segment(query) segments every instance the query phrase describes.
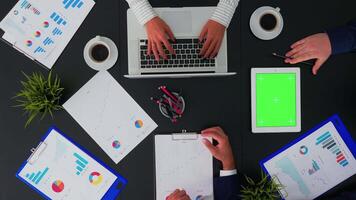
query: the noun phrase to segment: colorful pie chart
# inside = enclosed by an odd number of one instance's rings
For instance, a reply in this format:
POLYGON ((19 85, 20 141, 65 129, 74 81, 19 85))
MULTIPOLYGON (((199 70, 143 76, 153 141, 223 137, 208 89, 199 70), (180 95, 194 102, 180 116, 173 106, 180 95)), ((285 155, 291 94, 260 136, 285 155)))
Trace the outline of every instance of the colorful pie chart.
POLYGON ((143 121, 142 120, 139 120, 135 121, 135 127, 138 128, 142 128, 143 126, 143 121))
POLYGON ((27 40, 26 42, 26 46, 31 47, 32 45, 32 41, 31 40, 27 40))
POLYGON ((49 22, 45 21, 43 24, 44 28, 48 28, 49 26, 49 22))
POLYGON ((89 180, 91 184, 95 185, 95 186, 100 184, 103 180, 103 176, 98 172, 92 172, 89 176, 89 180))
POLYGON ((35 33, 35 37, 37 37, 37 38, 41 36, 41 32, 37 31, 35 33))
POLYGON ((303 145, 303 146, 300 147, 300 154, 305 155, 308 153, 308 148, 307 147, 303 145))
POLYGON ((63 191, 64 189, 64 184, 61 180, 57 180, 53 182, 52 185, 52 190, 57 193, 59 193, 63 191))
POLYGON ((121 143, 117 140, 115 140, 115 142, 114 140, 112 144, 113 148, 118 149, 121 147, 121 143))

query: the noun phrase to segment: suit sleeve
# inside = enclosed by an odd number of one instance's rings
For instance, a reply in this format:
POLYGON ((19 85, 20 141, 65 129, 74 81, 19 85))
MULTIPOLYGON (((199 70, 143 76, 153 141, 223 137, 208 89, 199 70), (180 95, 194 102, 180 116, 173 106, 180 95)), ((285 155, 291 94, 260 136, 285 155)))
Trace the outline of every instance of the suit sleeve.
POLYGON ((332 49, 332 53, 333 55, 350 52, 356 50, 356 20, 354 20, 350 22, 345 26, 339 27, 332 29, 327 30, 326 33, 328 34, 330 41, 332 49))
POLYGON ((238 175, 237 174, 235 175, 222 177, 218 177, 214 179, 214 199, 217 200, 235 200, 240 199, 239 193, 240 183, 238 175))

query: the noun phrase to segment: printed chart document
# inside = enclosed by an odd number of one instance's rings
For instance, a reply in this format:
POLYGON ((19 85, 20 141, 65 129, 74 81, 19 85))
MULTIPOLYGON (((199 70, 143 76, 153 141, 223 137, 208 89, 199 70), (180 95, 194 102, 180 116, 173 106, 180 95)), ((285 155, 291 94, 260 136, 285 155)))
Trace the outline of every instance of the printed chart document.
POLYGON ((16 175, 19 179, 41 194, 47 199, 76 200, 84 199, 89 200, 97 200, 101 199, 110 200, 115 199, 123 188, 128 182, 118 174, 100 162, 65 136, 57 129, 53 127, 48 132, 30 157, 23 165, 16 175))
POLYGON ((202 142, 202 137, 198 134, 175 134, 171 135, 155 135, 155 148, 156 182, 156 200, 164 200, 176 189, 184 189, 192 200, 213 200, 213 162, 211 154, 202 142))
POLYGON ((117 164, 143 140, 153 131, 157 128, 157 125, 135 101, 107 71, 99 72, 75 94, 66 102, 63 106, 82 127, 97 143, 110 157, 117 164))
POLYGON ((0 23, 0 27, 4 32, 2 38, 15 48, 30 58, 39 62, 48 68, 52 68, 52 67, 60 55, 88 14, 95 4, 94 0, 19 0, 17 3, 4 19, 0 23))
POLYGON ((314 199, 348 178, 356 174, 356 146, 354 142, 339 118, 340 117, 334 116, 316 129, 310 132, 288 145, 280 151, 261 162, 261 164, 265 170, 285 187, 281 192, 282 196, 287 200, 314 199))

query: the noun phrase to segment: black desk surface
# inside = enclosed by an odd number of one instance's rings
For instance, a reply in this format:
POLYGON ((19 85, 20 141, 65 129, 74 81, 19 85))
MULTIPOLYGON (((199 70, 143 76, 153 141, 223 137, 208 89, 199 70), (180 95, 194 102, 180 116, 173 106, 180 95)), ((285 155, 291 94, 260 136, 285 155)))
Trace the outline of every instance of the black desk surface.
MULTIPOLYGON (((262 67, 286 66, 281 60, 271 57, 271 52, 285 52, 293 42, 307 35, 325 30, 326 28, 344 24, 354 17, 356 1, 344 1, 340 2, 320 0, 276 1, 241 0, 228 31, 228 49, 229 70, 238 72, 238 76, 220 78, 130 80, 123 77, 127 72, 126 11, 128 7, 124 0, 99 0, 96 5, 66 48, 54 67, 54 72, 60 76, 65 89, 65 101, 96 73, 87 67, 81 54, 87 41, 97 35, 107 36, 113 39, 119 47, 120 57, 115 67, 109 71, 160 126, 154 133, 169 133, 185 129, 195 131, 215 125, 221 125, 229 136, 240 172, 256 177, 259 171, 258 161, 297 137, 301 133, 267 134, 252 134, 250 126, 250 67, 262 67), (271 41, 261 41, 253 36, 249 28, 249 17, 256 8, 263 5, 278 6, 284 18, 285 26, 281 36, 271 41), (155 105, 149 100, 150 96, 156 94, 158 85, 165 85, 182 90, 187 102, 186 114, 175 126, 161 116, 155 105)), ((30 150, 51 125, 55 125, 128 179, 129 183, 118 199, 138 200, 154 198, 154 166, 153 133, 147 138, 125 158, 117 166, 111 160, 72 118, 66 111, 57 112, 54 120, 46 119, 40 122, 34 122, 29 128, 24 129, 25 120, 20 109, 11 107, 16 103, 11 99, 20 88, 19 81, 23 79, 21 71, 28 73, 39 71, 47 73, 47 71, 5 44, 0 42, 1 63, 0 74, 0 173, 1 180, 0 199, 40 199, 39 195, 16 178, 15 174, 21 164, 30 154, 30 150)), ((351 54, 331 57, 316 77, 312 75, 309 67, 301 66, 302 94, 302 132, 306 131, 332 115, 338 113, 356 140, 356 131, 356 56, 351 54)), ((155 0, 151 2, 153 6, 215 6, 218 0, 175 0, 169 1, 155 0)), ((356 177, 353 177, 328 193, 332 195, 346 190, 355 189, 356 177)), ((15 0, 1 1, 0 18, 3 18, 16 2, 15 0)))

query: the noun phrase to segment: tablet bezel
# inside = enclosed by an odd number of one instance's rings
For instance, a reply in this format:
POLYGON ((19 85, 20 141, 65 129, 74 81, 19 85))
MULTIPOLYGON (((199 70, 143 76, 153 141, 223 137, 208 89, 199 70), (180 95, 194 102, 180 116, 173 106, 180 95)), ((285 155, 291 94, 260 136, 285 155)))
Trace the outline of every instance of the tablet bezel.
POLYGON ((255 133, 271 133, 292 132, 300 132, 301 130, 301 89, 300 72, 300 68, 252 68, 251 71, 251 114, 252 132, 255 133), (257 127, 256 124, 256 74, 258 74, 259 73, 269 73, 273 74, 278 73, 295 73, 296 75, 296 121, 297 125, 294 127, 257 127))

